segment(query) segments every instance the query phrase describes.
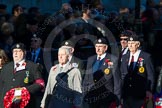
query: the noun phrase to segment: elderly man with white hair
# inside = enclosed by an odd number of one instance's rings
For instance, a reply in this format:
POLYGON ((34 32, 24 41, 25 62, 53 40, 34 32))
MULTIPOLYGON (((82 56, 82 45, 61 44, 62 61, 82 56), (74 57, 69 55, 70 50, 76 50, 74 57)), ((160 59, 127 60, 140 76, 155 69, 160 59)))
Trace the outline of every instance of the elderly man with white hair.
POLYGON ((82 92, 81 87, 81 75, 79 69, 74 65, 67 61, 69 61, 70 50, 66 48, 64 48, 60 47, 58 53, 58 58, 59 64, 57 64, 50 69, 52 70, 50 70, 47 84, 44 96, 41 103, 41 107, 44 108, 44 107, 50 108, 71 108, 75 106, 75 107, 80 105, 81 101, 81 96, 82 92), (50 99, 47 102, 46 98, 48 94, 50 94, 52 95, 50 99), (47 104, 48 102, 48 106, 48 107, 46 106, 47 104))

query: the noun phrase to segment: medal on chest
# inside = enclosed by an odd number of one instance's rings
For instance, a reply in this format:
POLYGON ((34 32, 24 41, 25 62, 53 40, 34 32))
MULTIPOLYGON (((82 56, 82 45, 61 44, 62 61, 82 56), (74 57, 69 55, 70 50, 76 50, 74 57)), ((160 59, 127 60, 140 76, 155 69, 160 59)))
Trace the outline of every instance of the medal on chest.
POLYGON ((26 71, 26 77, 24 79, 24 83, 26 83, 26 85, 29 81, 29 71, 26 71))
POLYGON ((113 61, 112 63, 109 59, 106 59, 104 64, 107 64, 108 66, 104 71, 104 72, 106 75, 110 74, 110 69, 111 69, 113 65, 113 61))
POLYGON ((145 71, 145 67, 144 69, 143 63, 144 59, 143 58, 139 58, 139 73, 144 73, 145 71))

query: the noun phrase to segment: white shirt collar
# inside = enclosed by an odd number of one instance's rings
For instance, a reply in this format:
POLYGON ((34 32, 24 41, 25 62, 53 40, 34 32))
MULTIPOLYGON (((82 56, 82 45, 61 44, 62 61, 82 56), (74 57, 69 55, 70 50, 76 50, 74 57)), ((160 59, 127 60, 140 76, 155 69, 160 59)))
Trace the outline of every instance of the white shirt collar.
POLYGON ((67 63, 62 65, 60 64, 59 63, 59 67, 63 67, 63 68, 67 65, 68 61, 67 63))
POLYGON ((130 51, 129 65, 131 60, 132 54, 134 57, 134 62, 137 62, 139 57, 139 55, 141 51, 142 50, 137 50, 133 55, 130 51))
POLYGON ((18 61, 19 66, 17 67, 15 62, 14 66, 14 70, 16 67, 16 71, 24 70, 26 67, 27 66, 22 64, 25 62, 25 59, 21 60, 19 63, 18 61))
POLYGON ((21 65, 20 66, 25 62, 25 59, 21 60, 20 62, 14 63, 14 68, 18 66, 16 66, 17 63, 21 65))
POLYGON ((129 49, 128 48, 127 46, 125 49, 126 50, 122 49, 123 50, 125 51, 122 53, 122 55, 126 54, 129 49))
POLYGON ((104 57, 105 59, 106 53, 102 54, 101 56, 97 55, 97 58, 101 57, 100 58, 101 61, 104 57))

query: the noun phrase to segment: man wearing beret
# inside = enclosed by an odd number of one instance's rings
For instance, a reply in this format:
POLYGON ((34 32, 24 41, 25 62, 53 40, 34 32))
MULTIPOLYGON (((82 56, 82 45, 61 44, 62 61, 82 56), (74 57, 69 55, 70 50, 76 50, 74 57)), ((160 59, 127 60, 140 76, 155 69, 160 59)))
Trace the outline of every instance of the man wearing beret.
POLYGON ((3 108, 7 106, 5 105, 9 105, 11 107, 19 108, 21 104, 21 107, 27 103, 28 103, 26 107, 24 108, 36 108, 35 105, 35 93, 43 89, 44 89, 44 81, 42 78, 41 73, 41 69, 39 66, 39 65, 33 63, 33 62, 25 60, 26 51, 25 48, 24 44, 20 43, 16 43, 18 44, 13 45, 12 49, 13 55, 13 61, 9 62, 11 63, 6 64, 2 70, 0 77, 0 108, 3 108), (8 95, 9 94, 11 95, 8 95))
POLYGON ((119 105, 119 101, 121 92, 120 93, 121 88, 120 75, 118 67, 118 58, 106 52, 108 48, 107 42, 105 38, 100 38, 95 41, 95 43, 96 55, 93 56, 89 58, 88 59, 85 78, 84 77, 83 84, 85 95, 84 99, 85 103, 88 103, 89 108, 113 108, 115 104, 115 107, 119 105))
POLYGON ((61 47, 64 48, 66 48, 70 50, 69 61, 70 63, 78 67, 81 73, 83 79, 84 75, 84 65, 82 61, 80 61, 82 60, 74 56, 74 48, 75 46, 73 42, 69 40, 66 41, 64 41, 61 47))
POLYGON ((154 85, 154 69, 152 63, 151 58, 149 54, 143 51, 139 48, 140 46, 140 44, 139 37, 135 34, 128 38, 128 46, 130 53, 123 55, 122 61, 121 64, 121 75, 123 84, 122 89, 123 107, 126 108, 140 108, 144 105, 145 101, 143 100, 147 99, 145 98, 152 99, 152 92, 154 85))

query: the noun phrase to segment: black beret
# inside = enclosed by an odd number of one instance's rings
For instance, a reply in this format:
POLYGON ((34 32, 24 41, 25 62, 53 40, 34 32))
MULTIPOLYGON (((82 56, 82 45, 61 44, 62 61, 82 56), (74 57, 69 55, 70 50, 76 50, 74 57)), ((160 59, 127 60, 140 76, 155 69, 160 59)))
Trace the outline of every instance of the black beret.
POLYGON ((106 39, 104 38, 100 38, 96 40, 95 43, 96 44, 106 44, 107 46, 108 43, 106 39))
POLYGON ((61 46, 67 46, 75 48, 74 47, 74 43, 72 41, 68 40, 66 41, 64 41, 61 46))
POLYGON ((128 41, 140 41, 139 38, 139 36, 135 34, 131 36, 128 38, 128 41))
POLYGON ((24 44, 22 43, 17 43, 13 45, 11 49, 13 50, 14 49, 20 49, 24 51, 26 50, 26 48, 24 44))

